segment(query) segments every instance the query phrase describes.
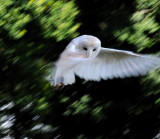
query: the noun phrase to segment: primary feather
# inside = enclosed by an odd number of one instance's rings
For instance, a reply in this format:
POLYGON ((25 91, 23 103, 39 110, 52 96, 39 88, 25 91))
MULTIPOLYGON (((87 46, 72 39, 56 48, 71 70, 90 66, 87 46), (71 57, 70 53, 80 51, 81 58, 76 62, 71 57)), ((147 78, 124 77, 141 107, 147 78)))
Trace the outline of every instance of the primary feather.
POLYGON ((97 57, 88 61, 84 61, 82 62, 78 65, 74 67, 74 70, 75 74, 87 80, 93 80, 98 81, 101 79, 105 79, 122 78, 147 74, 147 72, 157 67, 158 66, 160 61, 159 58, 149 56, 145 55, 140 55, 132 53, 133 52, 123 51, 105 48, 101 48, 101 49, 97 57))

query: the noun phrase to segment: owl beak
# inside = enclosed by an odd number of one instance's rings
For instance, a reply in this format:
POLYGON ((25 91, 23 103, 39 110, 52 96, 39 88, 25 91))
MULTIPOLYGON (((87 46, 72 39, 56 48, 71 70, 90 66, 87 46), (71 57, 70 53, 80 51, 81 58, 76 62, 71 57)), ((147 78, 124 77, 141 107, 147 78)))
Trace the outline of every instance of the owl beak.
POLYGON ((87 52, 87 57, 91 57, 92 56, 92 52, 87 52))

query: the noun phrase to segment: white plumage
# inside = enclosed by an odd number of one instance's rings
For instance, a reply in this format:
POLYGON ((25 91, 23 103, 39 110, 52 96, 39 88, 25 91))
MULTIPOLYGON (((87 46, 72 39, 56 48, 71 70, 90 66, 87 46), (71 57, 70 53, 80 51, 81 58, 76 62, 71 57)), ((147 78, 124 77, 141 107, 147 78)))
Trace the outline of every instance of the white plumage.
POLYGON ((59 60, 56 63, 56 69, 54 73, 54 79, 53 84, 58 87, 69 84, 73 84, 75 81, 75 75, 76 75, 86 80, 100 81, 101 79, 108 80, 106 79, 121 78, 143 75, 147 74, 147 72, 156 68, 160 65, 160 58, 156 57, 145 55, 136 54, 132 52, 106 48, 101 47, 101 41, 97 38, 93 36, 89 35, 82 35, 72 40, 65 49, 60 56, 59 60))

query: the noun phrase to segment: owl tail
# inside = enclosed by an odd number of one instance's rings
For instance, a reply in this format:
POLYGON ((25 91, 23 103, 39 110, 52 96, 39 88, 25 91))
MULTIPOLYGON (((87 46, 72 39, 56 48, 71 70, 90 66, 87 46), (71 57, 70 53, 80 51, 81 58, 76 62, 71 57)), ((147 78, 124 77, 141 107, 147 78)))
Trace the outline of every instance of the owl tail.
POLYGON ((55 85, 54 84, 54 78, 53 77, 49 79, 46 80, 50 83, 51 86, 55 85))

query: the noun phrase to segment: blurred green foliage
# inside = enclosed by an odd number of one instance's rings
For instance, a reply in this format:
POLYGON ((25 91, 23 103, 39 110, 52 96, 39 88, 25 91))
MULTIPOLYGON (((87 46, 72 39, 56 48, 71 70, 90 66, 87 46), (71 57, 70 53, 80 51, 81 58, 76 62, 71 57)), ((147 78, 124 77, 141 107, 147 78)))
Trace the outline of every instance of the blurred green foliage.
POLYGON ((77 81, 74 85, 66 86, 62 91, 55 91, 44 78, 56 59, 71 39, 81 34, 89 34, 94 35, 101 39, 103 46, 134 51, 144 53, 153 53, 158 54, 160 50, 159 46, 160 42, 160 2, 157 0, 136 0, 132 1, 122 0, 99 1, 95 0, 82 1, 62 0, 21 0, 16 1, 12 0, 0 0, 0 79, 1 83, 0 88, 0 138, 43 138, 48 139, 52 138, 83 139, 107 139, 126 139, 130 138, 132 139, 143 138, 148 139, 152 138, 157 139, 160 128, 160 85, 160 72, 157 70, 145 77, 139 78, 118 79, 98 82, 85 82, 77 77, 77 81))
POLYGON ((141 51, 147 47, 151 47, 156 44, 159 43, 159 32, 160 28, 159 24, 155 19, 158 12, 159 14, 159 5, 160 3, 158 1, 152 2, 151 3, 147 1, 140 0, 136 1, 138 2, 136 8, 136 12, 130 16, 130 19, 131 25, 127 26, 121 30, 116 30, 115 32, 116 38, 117 36, 120 40, 121 41, 126 41, 131 44, 135 45, 137 47, 137 51, 141 51))
POLYGON ((49 38, 54 37, 58 41, 64 39, 69 36, 74 37, 78 35, 76 31, 80 24, 73 24, 73 21, 75 17, 79 12, 75 6, 74 2, 71 1, 66 4, 67 3, 63 1, 45 0, 34 0, 18 2, 14 2, 13 0, 9 0, 9 1, 2 0, 0 3, 1 4, 0 11, 1 11, 0 18, 0 24, 1 28, 7 31, 8 31, 10 37, 14 39, 19 39, 25 35, 29 30, 27 29, 27 25, 31 22, 35 20, 36 20, 37 27, 39 25, 41 29, 41 33, 37 35, 41 35, 45 38, 49 38))

